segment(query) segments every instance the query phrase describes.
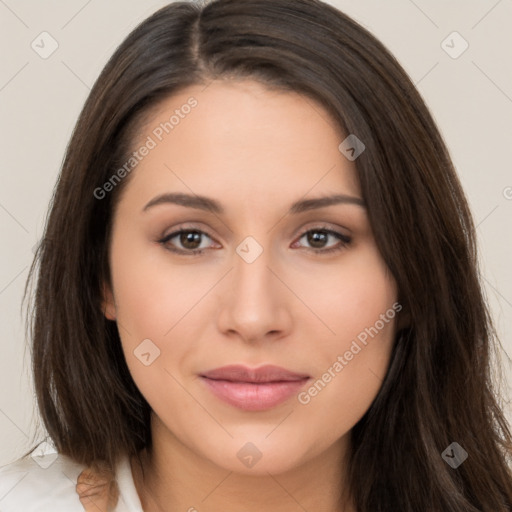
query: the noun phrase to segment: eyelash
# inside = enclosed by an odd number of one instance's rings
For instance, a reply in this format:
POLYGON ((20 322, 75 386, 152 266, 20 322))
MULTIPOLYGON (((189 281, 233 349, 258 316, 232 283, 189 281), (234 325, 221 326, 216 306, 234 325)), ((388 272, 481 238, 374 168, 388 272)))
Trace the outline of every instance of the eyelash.
MULTIPOLYGON (((315 227, 303 232, 298 239, 299 240, 309 233, 314 232, 320 232, 337 237, 342 242, 338 245, 327 249, 305 249, 316 254, 328 254, 340 251, 346 248, 351 242, 351 238, 333 230, 323 227, 315 227)), ((157 241, 168 250, 175 253, 191 256, 202 254, 205 249, 196 249, 184 250, 169 246, 168 244, 171 239, 183 233, 188 233, 192 232, 201 234, 211 238, 207 233, 198 229, 190 228, 182 228, 157 241)))

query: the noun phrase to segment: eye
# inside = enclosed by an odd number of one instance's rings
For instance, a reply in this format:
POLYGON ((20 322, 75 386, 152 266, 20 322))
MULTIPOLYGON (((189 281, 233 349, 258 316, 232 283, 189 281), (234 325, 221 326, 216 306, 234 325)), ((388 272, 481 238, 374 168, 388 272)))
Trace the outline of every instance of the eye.
MULTIPOLYGON (((171 233, 157 242, 161 244, 167 249, 173 252, 190 256, 203 253, 208 246, 201 246, 202 239, 205 237, 212 239, 208 234, 201 230, 180 228, 180 229, 171 233), (177 241, 171 243, 174 238, 177 241), (182 245, 178 248, 176 244, 182 245)), ((351 238, 339 232, 323 227, 318 227, 306 231, 300 236, 299 240, 306 238, 307 242, 313 246, 312 248, 305 248, 311 252, 324 254, 344 250, 351 242, 351 238), (325 244, 329 241, 329 236, 339 240, 338 244, 331 247, 325 248, 325 244)))
POLYGON ((208 234, 203 231, 195 229, 180 229, 159 240, 158 242, 165 246, 169 250, 181 254, 201 254, 206 247, 201 247, 201 239, 205 236, 210 238, 208 234), (170 241, 175 238, 177 238, 177 242, 183 246, 177 248, 174 243, 170 245, 170 241))
POLYGON ((310 250, 315 253, 321 253, 323 254, 330 253, 342 250, 348 246, 351 242, 351 238, 343 234, 333 230, 322 227, 313 228, 303 233, 299 239, 300 240, 306 237, 307 243, 314 245, 310 250), (329 248, 323 248, 329 239, 330 236, 339 240, 339 243, 329 248))

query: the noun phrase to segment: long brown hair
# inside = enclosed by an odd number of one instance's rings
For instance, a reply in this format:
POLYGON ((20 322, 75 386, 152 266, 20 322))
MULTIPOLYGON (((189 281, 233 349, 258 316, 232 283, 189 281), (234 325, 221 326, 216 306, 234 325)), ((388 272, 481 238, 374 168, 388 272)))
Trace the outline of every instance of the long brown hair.
POLYGON ((475 243, 475 229, 467 203, 444 142, 422 98, 399 63, 373 35, 339 10, 319 0, 216 0, 209 3, 175 2, 161 9, 138 26, 117 49, 95 83, 74 130, 53 197, 43 237, 30 271, 25 291, 39 264, 30 330, 35 388, 42 421, 58 451, 87 466, 100 461, 113 468, 121 455, 137 455, 142 448, 151 448, 150 408, 133 381, 124 358, 116 323, 106 319, 101 308, 102 282, 109 282, 108 249, 113 211, 130 175, 99 200, 95 194, 114 174, 131 152, 135 133, 147 113, 159 102, 189 85, 206 84, 215 79, 248 78, 281 90, 298 92, 321 103, 346 134, 355 134, 367 147, 355 162, 363 195, 378 248, 397 283, 409 324, 398 332, 388 370, 379 393, 362 419, 353 427, 349 469, 350 489, 359 512, 416 512, 420 511, 493 512, 509 511, 512 503, 512 481, 509 463, 512 441, 492 375, 492 352, 498 341, 480 283, 475 243), (468 453, 468 458, 455 469, 441 455, 454 441, 468 453))

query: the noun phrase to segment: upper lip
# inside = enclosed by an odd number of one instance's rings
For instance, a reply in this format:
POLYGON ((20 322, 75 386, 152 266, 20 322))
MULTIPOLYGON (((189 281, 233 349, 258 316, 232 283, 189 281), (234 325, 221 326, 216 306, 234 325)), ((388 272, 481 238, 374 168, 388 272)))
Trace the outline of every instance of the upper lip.
POLYGON ((285 381, 296 381, 310 378, 308 374, 293 372, 281 367, 273 365, 264 365, 257 368, 252 368, 242 365, 227 365, 200 374, 201 377, 217 380, 225 380, 239 382, 255 382, 259 383, 285 381))

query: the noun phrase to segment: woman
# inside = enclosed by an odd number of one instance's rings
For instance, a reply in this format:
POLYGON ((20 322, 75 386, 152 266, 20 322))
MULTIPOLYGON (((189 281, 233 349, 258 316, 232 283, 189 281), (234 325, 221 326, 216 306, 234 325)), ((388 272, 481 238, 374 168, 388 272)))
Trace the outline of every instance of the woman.
POLYGON ((490 354, 496 337, 479 282, 472 217, 445 145, 425 105, 404 71, 379 41, 343 13, 317 0, 218 0, 204 6, 179 1, 160 10, 135 29, 111 58, 91 91, 70 142, 36 262, 40 264, 32 325, 34 378, 41 416, 58 453, 57 461, 38 476, 39 482, 54 480, 63 484, 52 496, 45 488, 24 500, 21 483, 10 492, 12 503, 52 503, 54 511, 73 495, 88 510, 170 511, 179 510, 454 511, 505 511, 511 509, 510 432, 491 381, 490 354))

